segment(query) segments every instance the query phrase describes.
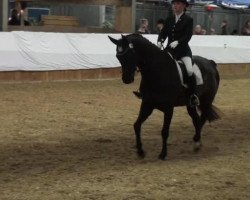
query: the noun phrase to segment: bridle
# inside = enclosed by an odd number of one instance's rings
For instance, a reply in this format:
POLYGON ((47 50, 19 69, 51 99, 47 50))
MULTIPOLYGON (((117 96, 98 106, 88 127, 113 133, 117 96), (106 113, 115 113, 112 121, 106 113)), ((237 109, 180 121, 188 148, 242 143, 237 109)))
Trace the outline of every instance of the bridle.
MULTIPOLYGON (((128 53, 130 49, 131 50, 132 50, 133 53, 135 53, 133 46, 132 42, 131 44, 130 42, 129 44, 125 50, 121 52, 118 51, 116 55, 118 56, 122 56, 128 53)), ((117 48, 119 48, 118 46, 117 48)))
POLYGON ((119 46, 116 48, 118 48, 116 56, 120 62, 124 67, 127 66, 126 69, 127 70, 129 70, 131 72, 135 71, 137 66, 137 60, 135 51, 132 43, 130 42, 127 47, 123 51, 119 51, 119 46))

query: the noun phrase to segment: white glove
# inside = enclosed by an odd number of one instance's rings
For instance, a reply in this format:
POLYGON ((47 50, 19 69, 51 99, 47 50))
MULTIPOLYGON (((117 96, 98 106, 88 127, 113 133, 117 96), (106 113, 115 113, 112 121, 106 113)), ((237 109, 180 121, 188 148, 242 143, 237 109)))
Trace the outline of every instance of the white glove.
POLYGON ((172 41, 174 42, 170 43, 170 47, 174 49, 175 48, 176 48, 179 43, 177 42, 179 41, 172 41))
POLYGON ((159 41, 158 43, 157 41, 157 46, 161 49, 163 49, 163 43, 159 41))

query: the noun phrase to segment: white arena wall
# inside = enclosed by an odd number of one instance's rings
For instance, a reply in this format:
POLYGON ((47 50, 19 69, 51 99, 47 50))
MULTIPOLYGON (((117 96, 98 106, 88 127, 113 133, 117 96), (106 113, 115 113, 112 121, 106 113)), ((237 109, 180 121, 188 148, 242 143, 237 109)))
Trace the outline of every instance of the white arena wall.
MULTIPOLYGON (((118 34, 62 33, 34 32, 12 31, 14 32, 0 32, 0 81, 42 81, 65 80, 77 80, 97 78, 110 78, 120 76, 120 65, 116 57, 116 46, 108 39, 108 35, 118 39, 122 36, 118 34)), ((250 73, 250 36, 221 36, 217 35, 205 36, 194 35, 190 41, 190 45, 194 55, 199 55, 215 61, 219 66, 220 71, 230 74, 243 74, 250 73)), ((155 44, 157 40, 157 35, 143 35, 155 44)))

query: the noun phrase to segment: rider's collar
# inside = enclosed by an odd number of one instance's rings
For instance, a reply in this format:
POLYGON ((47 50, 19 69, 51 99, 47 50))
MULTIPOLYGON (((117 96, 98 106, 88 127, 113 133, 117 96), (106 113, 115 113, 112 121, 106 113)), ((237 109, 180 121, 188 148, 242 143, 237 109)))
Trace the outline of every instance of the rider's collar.
POLYGON ((177 23, 181 17, 184 13, 184 12, 181 13, 177 15, 176 13, 175 16, 175 22, 177 23))

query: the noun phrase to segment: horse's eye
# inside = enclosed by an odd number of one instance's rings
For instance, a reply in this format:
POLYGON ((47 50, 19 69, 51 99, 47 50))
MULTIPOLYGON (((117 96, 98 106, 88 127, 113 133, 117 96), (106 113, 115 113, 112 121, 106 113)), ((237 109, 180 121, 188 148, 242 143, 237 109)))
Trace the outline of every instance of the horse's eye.
POLYGON ((120 46, 117 48, 118 52, 122 52, 123 50, 124 49, 120 46))

